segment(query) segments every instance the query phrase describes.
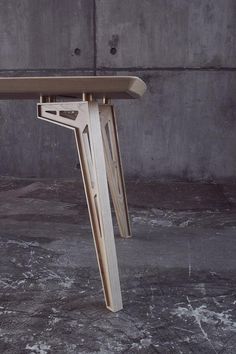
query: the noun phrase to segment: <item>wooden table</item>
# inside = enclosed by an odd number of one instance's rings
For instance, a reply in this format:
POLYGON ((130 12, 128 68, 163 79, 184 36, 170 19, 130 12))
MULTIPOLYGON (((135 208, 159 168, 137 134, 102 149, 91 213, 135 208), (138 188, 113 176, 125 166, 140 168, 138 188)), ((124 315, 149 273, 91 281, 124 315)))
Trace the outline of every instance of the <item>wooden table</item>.
POLYGON ((129 99, 141 97, 146 89, 145 83, 137 77, 125 76, 74 76, 72 77, 6 77, 0 78, 0 99, 41 99, 37 106, 38 118, 69 128, 74 131, 80 162, 93 235, 101 278, 103 286, 105 300, 107 308, 114 312, 122 309, 122 301, 117 260, 108 188, 109 187, 121 236, 125 238, 131 237, 131 232, 122 166, 114 108, 109 99, 129 99))

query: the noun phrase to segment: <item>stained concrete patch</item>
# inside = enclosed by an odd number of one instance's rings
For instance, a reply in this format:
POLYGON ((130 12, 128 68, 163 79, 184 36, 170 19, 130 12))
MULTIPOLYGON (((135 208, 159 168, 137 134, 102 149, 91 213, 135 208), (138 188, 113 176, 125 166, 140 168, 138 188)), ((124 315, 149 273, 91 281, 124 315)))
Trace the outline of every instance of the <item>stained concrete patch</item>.
POLYGON ((235 354, 236 312, 236 264, 234 255, 236 251, 235 232, 236 222, 234 205, 230 202, 233 190, 226 185, 217 187, 211 185, 185 184, 155 184, 127 183, 134 237, 129 240, 116 239, 124 307, 119 313, 111 313, 105 309, 102 289, 86 207, 81 181, 24 181, 16 183, 4 180, 0 197, 1 202, 0 237, 0 352, 4 354, 21 354, 134 353, 220 353, 235 354), (143 199, 138 203, 137 193, 142 190, 143 199), (195 195, 202 196, 196 203, 195 195))
POLYGON ((227 209, 228 211, 231 207, 231 202, 224 192, 224 188, 223 185, 215 183, 189 183, 178 181, 180 182, 171 183, 151 181, 147 182, 138 181, 135 183, 127 183, 129 200, 131 205, 137 208, 147 207, 155 209, 180 211, 182 210, 188 211, 214 210, 212 211, 227 209), (138 194, 134 192, 138 190, 138 194))
POLYGON ((124 1, 110 0, 101 0, 96 3, 97 7, 97 39, 98 67, 107 68, 134 67, 139 68, 162 67, 198 67, 205 66, 209 67, 216 66, 235 67, 235 51, 232 47, 234 40, 235 23, 234 19, 235 9, 233 0, 218 1, 200 0, 196 2, 184 0, 167 1, 155 0, 128 0, 124 1), (115 47, 118 51, 109 51, 115 47), (220 33, 217 28, 221 28, 220 33))

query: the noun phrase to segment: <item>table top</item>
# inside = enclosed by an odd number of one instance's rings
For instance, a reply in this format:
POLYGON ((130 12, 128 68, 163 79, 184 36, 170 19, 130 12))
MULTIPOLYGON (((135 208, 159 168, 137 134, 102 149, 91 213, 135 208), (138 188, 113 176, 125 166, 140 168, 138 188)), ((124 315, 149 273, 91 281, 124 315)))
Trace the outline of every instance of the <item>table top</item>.
POLYGON ((45 96, 67 96, 77 98, 77 97, 81 98, 81 93, 92 93, 95 98, 101 98, 105 96, 109 98, 127 99, 134 98, 138 98, 142 96, 146 89, 146 85, 140 78, 133 76, 58 76, 52 77, 0 77, 0 99, 39 99, 40 95, 45 96))

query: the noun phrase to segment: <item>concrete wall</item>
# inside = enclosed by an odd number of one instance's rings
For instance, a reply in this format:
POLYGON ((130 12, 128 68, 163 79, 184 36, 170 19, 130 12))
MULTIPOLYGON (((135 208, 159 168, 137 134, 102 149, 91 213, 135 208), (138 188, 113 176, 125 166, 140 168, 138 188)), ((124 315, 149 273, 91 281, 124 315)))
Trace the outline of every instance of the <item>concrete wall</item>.
MULTIPOLYGON (((117 113, 125 172, 126 176, 168 178, 201 179, 236 178, 236 0, 33 0, 22 0, 18 4, 13 0, 0 3, 0 27, 1 39, 0 62, 0 75, 108 75, 138 75, 144 79, 148 86, 148 91, 140 101, 117 101, 117 113)), ((0 175, 51 177, 66 177, 80 174, 72 132, 35 119, 36 108, 33 102, 0 102, 0 175)))

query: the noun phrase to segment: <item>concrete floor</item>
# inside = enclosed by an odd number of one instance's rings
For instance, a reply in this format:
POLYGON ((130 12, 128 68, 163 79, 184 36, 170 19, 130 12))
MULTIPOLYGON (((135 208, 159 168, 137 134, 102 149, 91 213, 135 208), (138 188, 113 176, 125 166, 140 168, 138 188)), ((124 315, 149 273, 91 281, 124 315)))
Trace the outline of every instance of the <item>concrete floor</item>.
POLYGON ((128 240, 123 240, 117 236, 116 241, 124 306, 124 310, 116 314, 106 311, 84 196, 81 181, 12 180, 4 178, 0 182, 0 353, 70 354, 79 353, 208 353, 236 353, 236 184, 151 183, 128 182, 127 187, 134 237, 128 240))

